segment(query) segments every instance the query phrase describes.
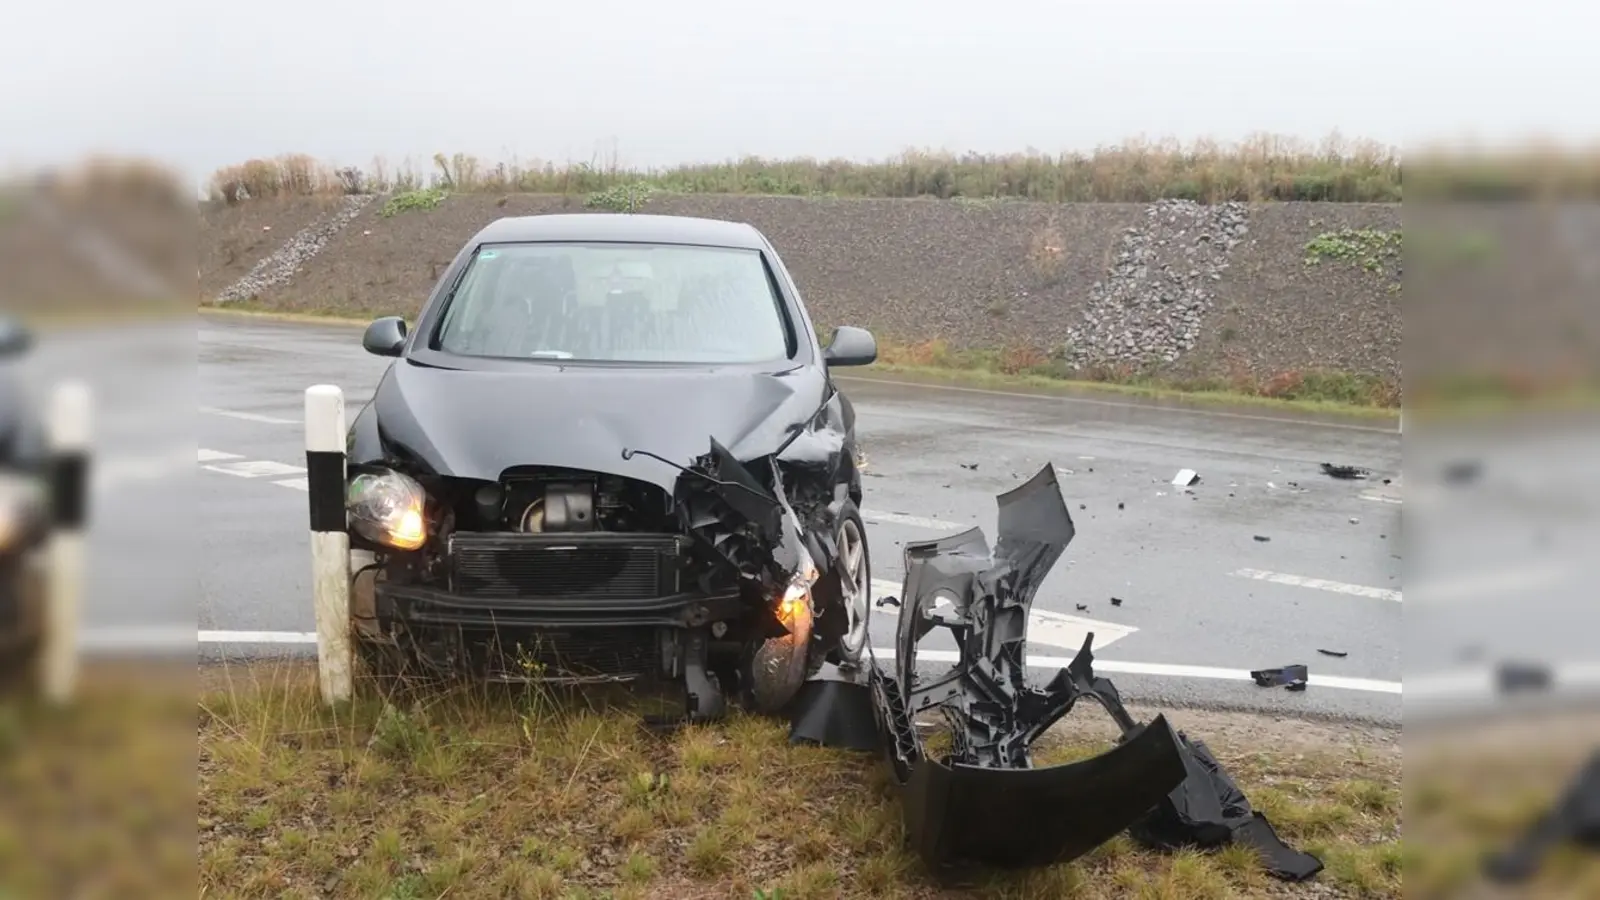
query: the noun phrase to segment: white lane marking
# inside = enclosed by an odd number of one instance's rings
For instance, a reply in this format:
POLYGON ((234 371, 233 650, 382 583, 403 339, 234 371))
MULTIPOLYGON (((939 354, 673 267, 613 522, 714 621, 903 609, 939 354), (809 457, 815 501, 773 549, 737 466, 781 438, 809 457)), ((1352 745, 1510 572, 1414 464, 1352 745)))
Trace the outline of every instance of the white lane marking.
POLYGON ((269 460, 251 460, 245 461, 203 466, 207 470, 240 477, 252 478, 298 474, 307 471, 302 467, 294 466, 269 460))
POLYGON ((861 516, 865 521, 883 524, 894 524, 933 530, 950 531, 963 530, 971 526, 939 519, 916 516, 898 513, 862 512, 861 516))
POLYGON ((211 630, 198 631, 198 643, 281 644, 316 644, 316 632, 245 631, 211 630))
MULTIPOLYGON (((1162 677, 1253 682, 1248 671, 1241 669, 1155 663, 1148 663, 1095 659, 1093 665, 1096 673, 1114 673, 1162 677)), ((1400 695, 1403 691, 1401 682, 1311 674, 1308 680, 1309 685, 1318 687, 1400 695)), ((1058 670, 1069 665, 1072 658, 1029 654, 1027 661, 1028 667, 1049 670, 1058 670)), ((919 661, 954 663, 958 661, 957 651, 929 650, 918 650, 917 657, 919 661)), ((894 650, 873 648, 874 658, 886 661, 894 659, 894 650)))
POLYGON ((1396 505, 1403 505, 1403 500, 1399 497, 1393 496, 1374 491, 1366 491, 1359 495, 1361 499, 1370 501, 1379 502, 1396 505))
POLYGON ((1417 579, 1413 584, 1413 602, 1428 603, 1459 601, 1481 597, 1493 600, 1505 600, 1511 594, 1550 586, 1564 581, 1576 571, 1574 567, 1552 564, 1522 569, 1502 569, 1446 580, 1417 579))
POLYGON ((240 455, 203 448, 198 448, 198 462, 203 463, 214 462, 224 460, 233 460, 242 458, 240 455))
MULTIPOLYGON (((1095 659, 1095 671, 1173 678, 1184 678, 1252 682, 1247 670, 1210 667, 1095 659)), ((315 644, 316 634, 304 632, 225 631, 200 631, 198 637, 200 643, 247 644, 315 644)), ((1308 680, 1311 686, 1398 695, 1402 693, 1402 683, 1376 680, 1312 674, 1308 680)), ((1031 668, 1058 670, 1070 664, 1070 657, 1029 655, 1026 661, 1031 668)), ((918 650, 918 660, 950 664, 959 661, 956 651, 918 650)), ((874 658, 885 661, 893 661, 894 649, 874 647, 872 653, 874 658)))
MULTIPOLYGON (((1484 703, 1492 701, 1500 695, 1496 670, 1488 668, 1439 671, 1411 677, 1413 699, 1427 703, 1446 702, 1484 703)), ((1550 666, 1550 691, 1527 691, 1534 696, 1568 690, 1600 690, 1600 662, 1577 662, 1550 666)))
POLYGON ((192 649, 196 647, 195 631, 192 623, 186 625, 181 623, 168 625, 122 626, 107 626, 82 630, 79 635, 79 648, 88 651, 138 651, 172 649, 187 647, 192 649))
MULTIPOLYGON (((1079 649, 1090 632, 1094 634, 1093 647, 1097 650, 1108 646, 1138 631, 1136 627, 1084 617, 1034 609, 1030 615, 1027 636, 1028 644, 1043 645, 1075 651, 1079 649)), ((887 596, 900 597, 904 585, 883 579, 872 579, 872 595, 874 600, 887 596)), ((898 616, 898 609, 874 607, 874 612, 887 617, 898 616)), ((936 606, 947 605, 942 599, 936 606)))
POLYGON ((1122 409, 1135 409, 1163 413, 1186 414, 1207 417, 1261 422, 1302 427, 1318 427, 1385 434, 1400 435, 1399 429, 1283 417, 1236 413, 1217 410, 1191 409, 1150 404, 1063 396, 1050 394, 1027 393, 902 381, 884 378, 870 378, 846 376, 834 376, 835 380, 849 383, 872 384, 983 395, 1090 405, 1122 409))
POLYGON ((306 492, 309 492, 308 479, 305 477, 273 481, 274 484, 306 492))
POLYGON ((299 420, 277 417, 261 414, 215 408, 202 406, 197 409, 202 414, 214 415, 267 424, 286 425, 293 425, 300 424, 299 420))
POLYGON ((1402 602, 1402 591, 1350 584, 1328 580, 1247 568, 1243 568, 1232 573, 1235 577, 1239 577, 1279 584, 1316 589, 1343 594, 1398 602, 1402 602))

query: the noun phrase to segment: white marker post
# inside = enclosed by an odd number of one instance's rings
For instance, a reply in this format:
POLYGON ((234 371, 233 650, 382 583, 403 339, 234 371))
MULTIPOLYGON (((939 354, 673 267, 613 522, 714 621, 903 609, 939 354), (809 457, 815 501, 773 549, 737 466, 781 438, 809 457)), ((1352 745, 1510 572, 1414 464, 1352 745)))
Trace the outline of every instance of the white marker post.
POLYGON ((316 626, 320 686, 324 702, 330 705, 350 699, 353 689, 353 660, 351 634, 349 537, 345 504, 345 411, 343 391, 332 385, 315 385, 305 391, 307 479, 310 520, 314 610, 316 626))
POLYGON ((50 454, 49 498, 51 518, 39 664, 39 686, 47 702, 67 703, 75 692, 79 663, 78 643, 85 556, 85 538, 91 429, 91 400, 89 386, 79 381, 59 383, 51 395, 47 419, 48 443, 50 454))

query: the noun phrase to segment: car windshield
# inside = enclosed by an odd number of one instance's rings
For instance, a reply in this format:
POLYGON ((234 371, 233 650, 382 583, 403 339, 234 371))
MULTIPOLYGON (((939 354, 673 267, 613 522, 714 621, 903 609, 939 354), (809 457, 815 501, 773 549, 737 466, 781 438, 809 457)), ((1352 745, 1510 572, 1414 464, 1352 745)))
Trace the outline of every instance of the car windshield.
POLYGON ((791 357, 791 342, 781 304, 759 250, 631 243, 611 244, 540 244, 486 245, 478 250, 446 310, 434 343, 436 348, 452 354, 487 357, 616 362, 710 363, 730 364, 775 361, 791 357))

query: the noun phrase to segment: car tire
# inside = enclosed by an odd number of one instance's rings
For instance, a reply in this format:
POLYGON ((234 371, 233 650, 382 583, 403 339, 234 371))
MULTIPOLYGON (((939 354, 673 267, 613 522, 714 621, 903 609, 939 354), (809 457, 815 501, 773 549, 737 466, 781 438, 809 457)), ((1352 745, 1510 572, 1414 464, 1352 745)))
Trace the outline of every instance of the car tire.
POLYGON ((825 662, 841 665, 856 665, 865 657, 871 638, 868 626, 872 609, 870 552, 864 523, 854 503, 846 500, 840 511, 834 544, 839 548, 839 558, 829 577, 833 581, 825 594, 828 602, 819 619, 822 646, 812 648, 823 651, 814 662, 812 669, 825 662), (853 566, 854 572, 846 571, 853 566))

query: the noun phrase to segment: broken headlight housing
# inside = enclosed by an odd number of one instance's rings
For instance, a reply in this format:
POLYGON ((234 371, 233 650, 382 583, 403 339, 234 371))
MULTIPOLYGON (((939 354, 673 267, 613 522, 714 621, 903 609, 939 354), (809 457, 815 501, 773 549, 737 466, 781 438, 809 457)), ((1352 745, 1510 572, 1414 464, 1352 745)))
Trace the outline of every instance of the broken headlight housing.
POLYGON ((359 535, 383 545, 403 550, 419 549, 426 540, 425 508, 426 492, 416 480, 398 472, 386 469, 358 474, 347 485, 346 506, 351 527, 359 535))

